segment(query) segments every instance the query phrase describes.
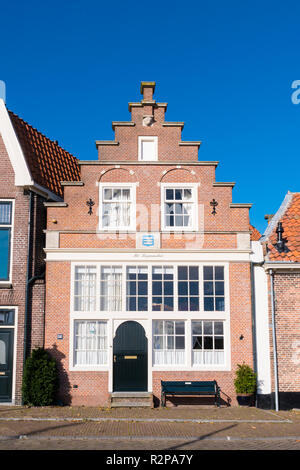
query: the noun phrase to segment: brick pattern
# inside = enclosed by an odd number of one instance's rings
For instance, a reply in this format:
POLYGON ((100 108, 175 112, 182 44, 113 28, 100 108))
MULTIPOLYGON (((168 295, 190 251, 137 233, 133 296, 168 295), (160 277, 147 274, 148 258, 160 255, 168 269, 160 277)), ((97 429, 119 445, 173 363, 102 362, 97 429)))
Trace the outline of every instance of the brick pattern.
MULTIPOLYGON (((300 310, 300 273, 278 273, 276 272, 274 276, 275 310, 276 334, 278 371, 279 392, 299 392, 300 388, 300 318, 299 314, 300 310)), ((270 339, 271 359, 272 365, 271 369, 272 377, 272 390, 275 390, 274 377, 274 355, 272 337, 272 331, 270 328, 270 339)), ((271 323, 271 301, 270 303, 270 325, 271 323)))

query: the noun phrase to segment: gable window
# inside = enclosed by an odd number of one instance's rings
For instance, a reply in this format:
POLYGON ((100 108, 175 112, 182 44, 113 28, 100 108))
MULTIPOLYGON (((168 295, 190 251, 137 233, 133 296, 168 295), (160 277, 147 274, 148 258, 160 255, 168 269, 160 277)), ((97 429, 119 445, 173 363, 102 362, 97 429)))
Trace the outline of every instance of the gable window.
POLYGON ((138 139, 138 159, 141 161, 154 161, 158 160, 158 140, 157 136, 139 136, 138 139))
POLYGON ((0 201, 0 281, 8 281, 10 277, 11 255, 11 244, 12 222, 12 201, 0 201))
POLYGON ((197 186, 195 185, 171 184, 169 185, 162 185, 162 229, 167 230, 197 230, 196 209, 197 197, 196 190, 197 186))
POLYGON ((134 185, 127 184, 125 185, 120 184, 116 185, 108 185, 100 185, 101 189, 100 188, 101 193, 100 228, 105 229, 121 230, 134 229, 135 227, 135 189, 134 185))

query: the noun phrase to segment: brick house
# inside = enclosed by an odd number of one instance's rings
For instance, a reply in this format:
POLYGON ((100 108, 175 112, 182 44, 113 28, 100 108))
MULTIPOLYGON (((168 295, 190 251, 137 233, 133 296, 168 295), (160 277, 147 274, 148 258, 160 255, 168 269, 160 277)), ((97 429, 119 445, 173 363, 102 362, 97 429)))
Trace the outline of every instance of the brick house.
POLYGON ((46 200, 58 203, 63 200, 63 189, 59 181, 79 179, 77 160, 71 155, 6 108, 4 101, 0 98, 0 403, 20 404, 23 366, 25 358, 33 347, 43 346, 44 336, 45 266, 43 249, 45 236, 43 231, 46 227, 46 210, 43 204, 46 200))
POLYGON ((60 368, 60 400, 76 405, 108 405, 122 399, 137 400, 153 396, 155 403, 160 401, 160 380, 195 380, 216 379, 221 387, 224 401, 229 396, 235 405, 234 374, 237 364, 243 362, 253 365, 251 285, 251 234, 254 229, 249 224, 249 204, 232 203, 233 182, 215 182, 215 172, 218 162, 198 160, 198 151, 201 143, 182 141, 181 134, 184 123, 164 121, 167 103, 154 101, 155 82, 141 82, 142 101, 129 103, 130 121, 111 123, 116 137, 111 141, 96 141, 98 160, 79 162, 81 179, 64 183, 64 202, 44 203, 47 208, 45 346, 57 358, 60 368))
POLYGON ((257 276, 254 276, 256 293, 257 315, 258 326, 256 330, 258 375, 258 380, 264 390, 258 398, 258 406, 281 409, 300 408, 300 262, 300 193, 294 193, 288 192, 276 214, 272 217, 256 251, 255 268, 257 276))

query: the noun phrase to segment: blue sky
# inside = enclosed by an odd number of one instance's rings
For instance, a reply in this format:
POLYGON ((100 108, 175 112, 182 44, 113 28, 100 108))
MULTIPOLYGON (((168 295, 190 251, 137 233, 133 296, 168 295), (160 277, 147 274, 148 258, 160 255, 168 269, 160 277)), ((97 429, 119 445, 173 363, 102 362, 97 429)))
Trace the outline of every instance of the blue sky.
POLYGON ((166 119, 184 121, 183 140, 202 140, 198 159, 220 161, 216 174, 216 181, 236 181, 232 202, 252 202, 253 206, 250 212, 252 223, 262 232, 266 227, 264 215, 276 211, 288 190, 295 192, 300 190, 300 104, 292 103, 292 83, 300 78, 300 3, 296 1, 212 1, 190 1, 108 2, 85 0, 40 2, 29 1, 0 2, 1 23, 0 36, 1 46, 0 79, 6 82, 7 107, 81 159, 97 159, 95 140, 113 139, 112 120, 129 120, 128 102, 140 100, 139 87, 141 81, 157 81, 155 100, 169 102, 166 119))

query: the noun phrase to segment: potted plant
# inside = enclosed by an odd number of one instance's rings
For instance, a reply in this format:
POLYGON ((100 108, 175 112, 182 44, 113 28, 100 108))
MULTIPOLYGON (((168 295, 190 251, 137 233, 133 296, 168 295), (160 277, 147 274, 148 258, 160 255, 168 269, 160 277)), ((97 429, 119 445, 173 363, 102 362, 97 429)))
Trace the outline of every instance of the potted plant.
POLYGON ((242 365, 238 363, 238 367, 235 373, 235 378, 234 383, 237 396, 237 400, 240 406, 249 406, 253 404, 256 390, 256 381, 257 375, 249 365, 243 363, 242 365))

